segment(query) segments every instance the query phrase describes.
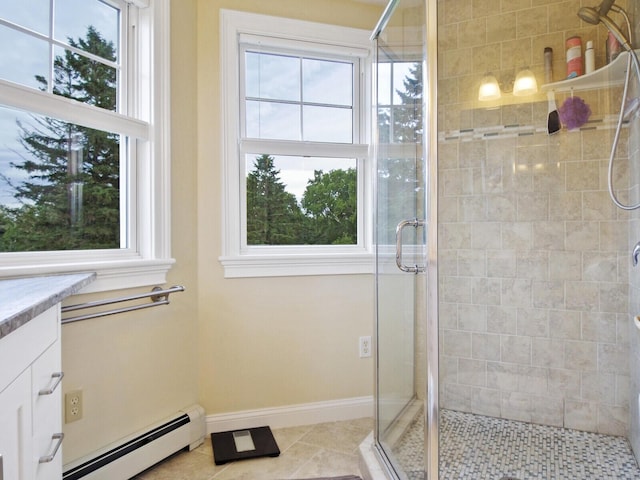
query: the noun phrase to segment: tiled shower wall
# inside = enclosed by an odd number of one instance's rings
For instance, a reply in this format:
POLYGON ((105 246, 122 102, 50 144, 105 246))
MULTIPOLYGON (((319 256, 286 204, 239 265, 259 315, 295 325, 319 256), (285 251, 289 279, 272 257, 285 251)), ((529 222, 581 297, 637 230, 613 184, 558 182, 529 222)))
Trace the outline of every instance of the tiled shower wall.
MULTIPOLYGON (((438 146, 439 178, 439 248, 440 397, 441 407, 499 417, 620 435, 629 433, 629 318, 629 236, 630 214, 614 207, 607 194, 607 166, 613 131, 609 116, 618 110, 620 89, 573 91, 591 106, 592 120, 577 132, 564 129, 553 137, 546 134, 547 107, 546 94, 515 98, 507 92, 492 109, 476 101, 480 78, 491 70, 503 83, 503 91, 508 90, 517 70, 528 65, 535 73, 539 84, 543 84, 543 48, 550 45, 554 52, 554 81, 564 77, 564 40, 574 34, 595 42, 597 68, 604 63, 605 28, 585 25, 577 18, 580 0, 439 0, 439 72, 438 93, 440 142, 438 146)), ((614 180, 623 200, 628 200, 628 129, 623 130, 614 180)), ((558 106, 570 94, 557 94, 558 106)))

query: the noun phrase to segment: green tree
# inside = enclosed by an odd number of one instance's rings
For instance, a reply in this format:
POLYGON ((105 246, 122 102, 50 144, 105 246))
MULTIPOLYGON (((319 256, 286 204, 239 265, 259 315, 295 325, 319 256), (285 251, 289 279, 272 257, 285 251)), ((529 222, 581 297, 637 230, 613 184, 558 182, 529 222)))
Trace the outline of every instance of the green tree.
POLYGON ((274 157, 264 154, 255 159, 253 169, 247 176, 247 244, 252 245, 291 245, 300 244, 304 236, 304 218, 296 199, 295 195, 286 191, 286 186, 279 177, 280 171, 274 167, 274 157))
MULTIPOLYGON (((386 156, 378 158, 378 226, 384 226, 384 231, 377 231, 377 243, 390 245, 395 243, 395 228, 399 222, 412 216, 423 217, 424 213, 415 210, 423 203, 419 200, 425 192, 418 180, 418 174, 422 169, 422 155, 405 157, 390 155, 393 151, 403 152, 403 149, 388 148, 386 156)), ((386 109, 378 113, 378 128, 382 130, 382 135, 392 144, 421 144, 423 137, 423 125, 422 102, 423 89, 422 64, 417 62, 411 65, 403 81, 403 88, 397 88, 396 93, 400 99, 400 104, 392 106, 393 112, 392 122, 386 109), (391 135, 386 133, 393 122, 391 135)), ((414 151, 421 152, 420 148, 414 151)))
MULTIPOLYGON (((119 148, 119 136, 46 117, 32 116, 32 122, 25 124, 19 122, 20 140, 28 155, 10 165, 28 173, 28 179, 15 186, 15 198, 21 203, 22 207, 4 209, 4 230, 0 238, 0 251, 41 251, 116 248, 120 247, 119 148)), ((116 73, 115 69, 66 49, 64 55, 54 57, 53 93, 109 110, 116 109, 116 73)), ((71 46, 112 61, 117 58, 113 42, 106 41, 94 27, 89 27, 86 37, 76 41, 68 39, 71 46)), ((44 91, 47 87, 47 79, 41 76, 35 76, 44 91)))
POLYGON ((399 143, 421 143, 423 131, 423 116, 422 107, 423 87, 422 64, 419 62, 414 62, 410 68, 409 73, 403 80, 403 89, 396 89, 396 93, 400 97, 401 105, 394 107, 394 137, 393 141, 399 143))
POLYGON ((308 218, 310 239, 308 243, 317 244, 357 244, 357 181, 355 168, 348 169, 337 169, 325 173, 321 170, 315 170, 313 179, 309 181, 302 199, 302 206, 308 218))

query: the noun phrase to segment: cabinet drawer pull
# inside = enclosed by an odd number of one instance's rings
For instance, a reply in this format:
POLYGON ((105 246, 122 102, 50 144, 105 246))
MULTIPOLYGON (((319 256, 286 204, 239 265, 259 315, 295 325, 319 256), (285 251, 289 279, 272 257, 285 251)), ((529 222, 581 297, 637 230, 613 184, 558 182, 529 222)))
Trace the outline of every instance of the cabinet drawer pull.
POLYGON ((40 463, 48 463, 52 461, 55 457, 61 445, 64 438, 64 434, 62 433, 57 433, 52 436, 52 440, 58 440, 51 454, 46 456, 40 457, 39 462, 40 463))
POLYGON ((62 380, 64 376, 64 372, 56 372, 51 375, 52 378, 56 379, 54 384, 49 388, 47 389, 43 389, 39 391, 39 395, 49 395, 53 394, 53 393, 58 386, 62 380))

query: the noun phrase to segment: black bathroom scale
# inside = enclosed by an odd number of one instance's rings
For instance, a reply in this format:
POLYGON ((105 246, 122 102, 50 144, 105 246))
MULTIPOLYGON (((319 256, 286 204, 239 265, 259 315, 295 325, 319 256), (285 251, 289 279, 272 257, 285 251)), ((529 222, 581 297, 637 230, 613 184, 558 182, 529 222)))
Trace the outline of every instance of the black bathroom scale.
POLYGON ((264 426, 247 429, 228 431, 224 432, 212 433, 211 438, 213 448, 214 460, 216 465, 221 465, 232 461, 255 458, 265 456, 276 457, 281 453, 269 426, 264 426))

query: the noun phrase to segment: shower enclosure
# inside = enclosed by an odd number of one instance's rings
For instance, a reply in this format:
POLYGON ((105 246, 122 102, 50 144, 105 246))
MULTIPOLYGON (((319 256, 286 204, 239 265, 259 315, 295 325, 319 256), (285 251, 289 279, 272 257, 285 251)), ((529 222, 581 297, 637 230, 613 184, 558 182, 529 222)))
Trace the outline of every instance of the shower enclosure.
MULTIPOLYGON (((629 15, 635 33, 640 1, 595 1, 392 0, 374 34, 377 47, 377 290, 376 451, 388 478, 416 479, 491 478, 640 478, 633 452, 640 455, 640 333, 633 320, 640 312, 640 267, 633 267, 631 249, 640 239, 640 213, 617 208, 608 193, 608 160, 615 137, 627 67, 627 52, 612 58, 611 22, 626 36, 621 10, 629 15), (593 42, 596 72, 567 80, 565 41, 579 35, 583 47, 593 42), (533 72, 538 89, 523 96, 514 93, 514 80, 523 69, 533 72), (550 95, 558 106, 563 127, 552 136, 547 129, 550 95), (494 77, 501 97, 480 102, 479 88, 486 77, 494 77), (595 12, 608 15, 596 25, 582 20, 595 12), (545 48, 552 48, 551 72, 545 71, 545 48), (570 105, 583 108, 572 118, 570 105)), ((620 130, 611 183, 617 197, 626 206, 640 202, 640 133, 638 80, 632 70, 628 93, 628 112, 620 130)))
POLYGON ((434 415, 425 416, 425 404, 433 405, 430 411, 436 413, 437 353, 437 336, 429 335, 427 318, 434 319, 430 328, 436 328, 437 295, 429 296, 429 284, 436 291, 435 260, 437 240, 435 198, 430 198, 430 193, 435 191, 435 165, 425 160, 433 155, 429 129, 435 125, 433 113, 428 111, 424 100, 429 86, 425 81, 426 74, 436 66, 428 62, 425 21, 427 13, 425 2, 419 0, 395 0, 390 2, 374 34, 377 47, 376 71, 377 159, 376 169, 377 321, 376 432, 380 455, 390 472, 424 478, 424 462, 415 463, 415 448, 420 458, 432 456, 437 448, 437 436, 428 436, 437 429, 428 430, 423 427, 434 415), (436 355, 429 363, 428 352, 436 355), (410 441, 405 434, 412 431, 410 441), (413 446, 407 449, 407 441, 413 446))

